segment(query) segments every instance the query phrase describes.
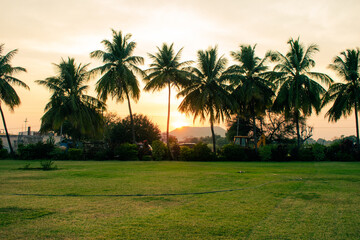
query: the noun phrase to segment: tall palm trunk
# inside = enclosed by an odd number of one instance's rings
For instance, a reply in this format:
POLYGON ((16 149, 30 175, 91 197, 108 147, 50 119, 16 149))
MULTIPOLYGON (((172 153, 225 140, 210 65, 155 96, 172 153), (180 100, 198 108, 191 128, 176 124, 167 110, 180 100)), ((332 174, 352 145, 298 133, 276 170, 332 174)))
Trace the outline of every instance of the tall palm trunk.
POLYGON ((253 108, 253 115, 252 113, 253 117, 253 124, 254 140, 255 148, 255 152, 257 152, 257 136, 256 121, 255 112, 253 108))
POLYGON ((213 145, 213 152, 216 153, 216 142, 215 135, 214 131, 213 120, 210 120, 212 137, 213 145))
POLYGON ((127 90, 125 90, 126 96, 127 96, 129 111, 131 123, 132 131, 132 141, 135 145, 136 144, 135 131, 133 117, 131 107, 130 100, 127 90))
POLYGON ((359 139, 359 130, 358 115, 358 104, 355 100, 355 112, 356 128, 356 136, 357 136, 356 140, 358 149, 360 150, 359 139))
POLYGON ((169 81, 168 84, 169 91, 168 100, 168 110, 167 127, 167 144, 168 152, 170 153, 170 157, 172 161, 174 159, 173 154, 170 148, 169 136, 169 132, 170 116, 170 106, 171 90, 171 85, 169 81))
POLYGON ((299 120, 299 114, 297 110, 296 109, 295 116, 296 127, 297 137, 297 149, 301 148, 300 147, 301 142, 300 141, 300 135, 299 120))
POLYGON ((0 105, 0 110, 3 122, 4 127, 6 134, 7 140, 9 145, 10 151, 10 153, 13 157, 14 153, 11 143, 9 135, 7 128, 5 118, 2 110, 1 103, 0 105))

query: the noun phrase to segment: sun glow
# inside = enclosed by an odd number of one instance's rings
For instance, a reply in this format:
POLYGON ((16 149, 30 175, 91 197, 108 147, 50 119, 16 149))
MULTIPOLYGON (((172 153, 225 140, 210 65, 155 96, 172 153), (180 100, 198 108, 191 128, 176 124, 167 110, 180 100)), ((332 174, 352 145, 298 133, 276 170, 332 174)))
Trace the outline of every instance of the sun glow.
POLYGON ((182 121, 175 121, 177 122, 173 122, 172 125, 172 126, 174 129, 179 128, 186 126, 189 126, 189 123, 182 121))

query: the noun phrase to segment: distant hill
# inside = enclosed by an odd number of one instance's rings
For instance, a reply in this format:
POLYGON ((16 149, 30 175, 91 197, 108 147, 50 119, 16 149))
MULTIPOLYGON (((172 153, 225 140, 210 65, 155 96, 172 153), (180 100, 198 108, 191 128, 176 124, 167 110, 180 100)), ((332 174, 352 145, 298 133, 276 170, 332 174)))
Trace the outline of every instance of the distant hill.
MULTIPOLYGON (((211 131, 210 127, 180 127, 182 128, 178 128, 170 132, 170 135, 177 137, 177 139, 181 141, 182 140, 188 137, 202 137, 211 136, 211 131)), ((214 130, 215 134, 220 136, 225 137, 226 130, 223 129, 223 128, 216 126, 215 125, 214 130)))

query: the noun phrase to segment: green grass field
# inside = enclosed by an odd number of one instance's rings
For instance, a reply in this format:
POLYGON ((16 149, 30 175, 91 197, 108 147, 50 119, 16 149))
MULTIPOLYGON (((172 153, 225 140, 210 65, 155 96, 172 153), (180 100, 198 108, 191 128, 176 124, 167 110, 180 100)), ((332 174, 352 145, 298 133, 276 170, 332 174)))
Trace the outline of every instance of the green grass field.
MULTIPOLYGON (((360 163, 335 163, 331 162, 301 163, 183 162, 82 162, 63 161, 56 162, 59 169, 54 171, 30 170, 19 170, 28 162, 22 161, 0 161, 0 239, 360 239, 360 163)), ((40 167, 39 162, 33 162, 30 167, 40 167)))

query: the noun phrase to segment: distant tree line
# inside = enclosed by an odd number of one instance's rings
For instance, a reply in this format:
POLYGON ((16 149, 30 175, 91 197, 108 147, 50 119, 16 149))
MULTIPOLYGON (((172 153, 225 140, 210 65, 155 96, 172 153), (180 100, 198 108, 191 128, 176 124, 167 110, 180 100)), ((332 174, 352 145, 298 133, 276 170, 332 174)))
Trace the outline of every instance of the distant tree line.
MULTIPOLYGON (((142 140, 139 134, 143 127, 136 127, 136 118, 142 116, 133 114, 130 101, 137 102, 140 97, 139 78, 145 81, 145 91, 157 91, 168 88, 167 150, 171 158, 169 129, 171 89, 177 90, 176 96, 184 98, 177 109, 203 122, 209 120, 212 136, 213 153, 216 153, 216 138, 213 125, 225 121, 234 122, 229 125, 231 131, 238 134, 242 131, 252 134, 253 141, 256 143, 261 134, 265 134, 269 141, 280 142, 295 134, 297 150, 311 135, 312 129, 306 126, 306 118, 314 113, 318 114, 325 105, 333 103, 326 115, 330 121, 336 121, 355 112, 356 130, 356 143, 359 149, 358 111, 360 107, 360 80, 359 75, 360 49, 348 49, 335 58, 329 67, 337 73, 341 81, 335 82, 326 74, 313 71, 315 64, 314 55, 320 50, 315 43, 306 47, 298 38, 288 40, 288 52, 268 51, 262 59, 255 54, 256 45, 240 45, 239 49, 230 53, 235 63, 227 67, 228 60, 223 55, 219 55, 217 47, 211 47, 206 50, 198 50, 196 61, 181 61, 182 48, 176 52, 173 45, 164 43, 155 53, 148 53, 151 60, 149 69, 143 70, 138 66, 144 64, 144 58, 133 54, 137 44, 131 40, 131 35, 112 30, 112 40, 102 40, 104 49, 91 52, 91 57, 102 61, 102 66, 89 70, 87 64, 77 64, 73 58, 61 59, 60 64, 55 64, 58 74, 35 82, 48 88, 52 94, 46 106, 41 125, 41 132, 55 131, 74 140, 111 138, 106 132, 108 127, 104 113, 106 109, 106 102, 109 97, 119 102, 127 102, 130 118, 113 124, 112 128, 120 134, 130 142, 135 143, 142 140), (97 97, 86 95, 87 83, 91 78, 98 78, 96 85, 97 97), (273 68, 268 67, 270 63, 274 64, 273 68)), ((26 70, 21 67, 12 67, 11 60, 18 50, 14 50, 3 55, 3 45, 0 45, 0 101, 12 109, 20 104, 20 99, 12 86, 28 87, 25 83, 14 77, 16 73, 26 70)), ((0 104, 0 110, 7 136, 8 136, 4 115, 0 104)), ((258 151, 255 143, 255 153, 258 151)))

